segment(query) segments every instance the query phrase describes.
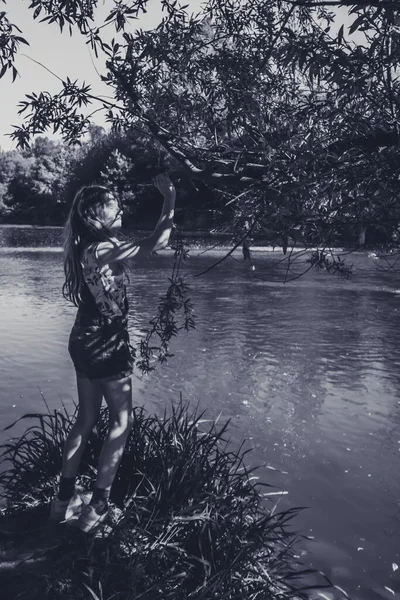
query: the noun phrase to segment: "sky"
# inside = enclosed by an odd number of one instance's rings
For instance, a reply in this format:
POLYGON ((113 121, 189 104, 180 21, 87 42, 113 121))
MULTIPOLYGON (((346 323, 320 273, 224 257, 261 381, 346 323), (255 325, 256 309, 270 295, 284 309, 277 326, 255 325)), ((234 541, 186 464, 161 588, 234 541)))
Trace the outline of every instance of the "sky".
MULTIPOLYGON (((18 104, 27 93, 46 91, 53 93, 60 91, 60 82, 42 66, 35 63, 29 57, 41 63, 64 80, 68 76, 73 80, 78 79, 79 83, 84 81, 92 86, 92 93, 96 95, 100 94, 109 95, 107 87, 100 79, 95 66, 101 71, 102 63, 94 58, 83 37, 75 32, 71 38, 67 30, 62 35, 57 24, 40 23, 33 20, 28 0, 8 0, 5 7, 10 22, 16 24, 23 31, 21 35, 27 39, 30 46, 21 46, 15 63, 20 75, 13 84, 11 73, 7 73, 0 81, 0 149, 9 151, 17 146, 7 135, 12 131, 12 125, 21 125, 22 119, 18 114, 18 104)), ((149 11, 134 22, 139 27, 144 29, 156 27, 162 16, 159 0, 150 0, 148 6, 149 11)), ((114 4, 109 0, 100 0, 98 12, 99 21, 107 15, 114 4)), ((189 4, 189 11, 198 12, 203 0, 186 0, 185 4, 189 4)), ((348 22, 345 11, 339 17, 339 22, 348 22)), ((94 121, 100 125, 105 125, 100 116, 94 121)), ((110 39, 113 31, 110 26, 110 39)))

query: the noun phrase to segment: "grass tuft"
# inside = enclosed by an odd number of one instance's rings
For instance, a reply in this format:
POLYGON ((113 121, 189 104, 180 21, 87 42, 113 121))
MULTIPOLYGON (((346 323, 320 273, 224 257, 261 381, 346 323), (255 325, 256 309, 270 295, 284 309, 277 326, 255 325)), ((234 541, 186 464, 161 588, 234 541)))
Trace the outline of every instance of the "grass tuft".
MULTIPOLYGON (((64 442, 74 417, 60 412, 24 415, 21 419, 33 421, 21 437, 11 439, 0 447, 4 468, 0 476, 1 496, 5 506, 0 517, 0 533, 10 554, 19 549, 18 560, 9 571, 7 580, 14 597, 24 600, 46 599, 71 600, 243 600, 307 598, 304 582, 309 573, 294 560, 293 548, 297 538, 289 529, 292 521, 300 509, 281 511, 266 506, 263 489, 245 463, 247 453, 242 446, 234 451, 226 438, 228 423, 221 426, 203 419, 204 415, 190 409, 181 401, 161 417, 149 416, 143 408, 136 408, 134 423, 111 493, 114 519, 98 536, 88 536, 65 525, 51 529, 47 522, 48 505, 58 481, 64 442)), ((98 424, 89 440, 79 474, 79 483, 89 489, 95 480, 97 458, 108 429, 108 410, 103 408, 98 424)), ((317 588, 332 586, 327 580, 317 588)))

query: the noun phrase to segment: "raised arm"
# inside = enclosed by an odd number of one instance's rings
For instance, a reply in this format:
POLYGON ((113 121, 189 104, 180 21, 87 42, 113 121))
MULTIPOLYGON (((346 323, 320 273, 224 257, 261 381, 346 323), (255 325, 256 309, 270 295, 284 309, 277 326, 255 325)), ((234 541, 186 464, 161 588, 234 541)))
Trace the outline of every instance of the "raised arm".
POLYGON ((139 257, 164 248, 166 247, 169 239, 173 223, 176 193, 174 185, 167 174, 157 175, 153 182, 164 198, 163 206, 160 217, 151 235, 135 242, 119 242, 117 245, 110 242, 101 242, 97 248, 97 257, 100 264, 108 264, 119 261, 139 257))

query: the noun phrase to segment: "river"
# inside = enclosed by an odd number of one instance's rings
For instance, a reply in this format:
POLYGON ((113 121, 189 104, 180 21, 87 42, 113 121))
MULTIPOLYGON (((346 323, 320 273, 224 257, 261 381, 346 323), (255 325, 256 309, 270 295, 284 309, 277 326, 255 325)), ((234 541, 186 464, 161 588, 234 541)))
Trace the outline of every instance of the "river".
MULTIPOLYGON (((159 414, 173 402, 178 402, 180 393, 193 407, 197 405, 211 418, 231 419, 230 432, 232 443, 237 445, 245 438, 252 447, 251 463, 273 466, 276 472, 263 467, 258 473, 262 480, 289 494, 282 496, 281 507, 308 506, 294 521, 292 528, 313 539, 298 543, 298 554, 305 563, 323 571, 354 600, 374 600, 400 596, 400 502, 400 275, 382 268, 382 262, 357 253, 347 259, 355 266, 351 280, 312 270, 294 282, 284 284, 285 269, 280 252, 254 251, 254 271, 239 252, 201 277, 192 277, 224 256, 221 249, 205 252, 195 244, 183 269, 191 286, 197 321, 197 330, 180 333, 171 346, 174 357, 147 377, 133 376, 134 403, 159 414)), ((28 411, 45 411, 42 393, 51 408, 72 407, 77 398, 73 368, 66 347, 76 309, 61 297, 63 278, 60 229, 1 226, 0 231, 0 429, 28 411)), ((173 262, 170 250, 133 265, 129 290, 131 310, 130 331, 133 342, 138 341, 156 310, 160 295, 164 292, 173 262)), ((327 598, 343 598, 341 591, 323 592, 327 598)), ((0 443, 10 434, 0 431, 0 443)))

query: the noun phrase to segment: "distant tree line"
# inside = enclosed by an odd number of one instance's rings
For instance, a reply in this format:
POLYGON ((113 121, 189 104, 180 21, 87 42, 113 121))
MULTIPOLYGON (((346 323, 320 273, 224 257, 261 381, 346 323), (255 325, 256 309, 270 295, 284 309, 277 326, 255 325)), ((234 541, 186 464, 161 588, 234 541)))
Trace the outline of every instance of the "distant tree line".
MULTIPOLYGON (((126 225, 133 227, 151 227, 158 213, 157 192, 152 184, 152 180, 156 174, 167 169, 171 171, 171 161, 166 162, 166 152, 139 130, 124 132, 107 132, 101 127, 91 124, 87 141, 78 146, 52 140, 46 137, 37 137, 29 148, 0 152, 0 222, 6 223, 48 225, 62 225, 68 213, 70 204, 77 190, 82 186, 96 183, 104 185, 115 193, 123 205, 126 225)), ((208 229, 221 223, 224 215, 223 203, 218 201, 217 194, 204 185, 178 179, 176 183, 179 187, 179 208, 177 212, 177 222, 191 229, 208 229), (212 210, 206 207, 212 204, 212 210)), ((225 208, 225 214, 231 212, 225 208)))

